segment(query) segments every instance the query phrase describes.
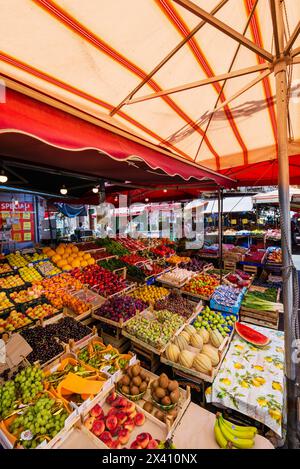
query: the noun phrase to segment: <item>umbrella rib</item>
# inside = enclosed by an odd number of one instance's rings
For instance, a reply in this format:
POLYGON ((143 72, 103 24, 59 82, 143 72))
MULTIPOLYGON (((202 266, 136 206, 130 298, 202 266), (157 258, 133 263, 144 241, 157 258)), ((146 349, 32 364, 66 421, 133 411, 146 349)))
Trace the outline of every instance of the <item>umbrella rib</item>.
MULTIPOLYGON (((227 82, 227 80, 226 79, 222 85, 222 86, 215 104, 213 113, 211 113, 210 117, 204 132, 206 136, 211 122, 213 117, 215 113, 216 108, 223 92, 227 82)), ((245 35, 253 15, 256 9, 259 0, 256 0, 248 17, 245 27, 243 31, 243 35, 245 35)), ((227 72, 231 72, 238 54, 242 44, 238 44, 237 48, 235 52, 229 68, 227 72)), ((201 148, 203 143, 203 138, 202 138, 195 156, 194 161, 196 161, 201 148)))
POLYGON ((269 62, 273 62, 273 56, 272 54, 248 39, 238 32, 223 22, 213 16, 189 0, 174 0, 174 2, 178 4, 192 13, 201 18, 214 27, 246 47, 250 50, 269 62))
POLYGON ((294 43, 298 37, 300 33, 300 21, 299 21, 293 32, 288 41, 284 50, 284 55, 288 55, 294 43))
MULTIPOLYGON (((141 83, 134 88, 110 113, 111 117, 124 105, 128 103, 128 102, 154 75, 192 38, 206 23, 205 21, 202 21, 174 48, 170 52, 141 82, 141 83)), ((223 0, 211 11, 211 15, 215 15, 229 0, 223 0)))

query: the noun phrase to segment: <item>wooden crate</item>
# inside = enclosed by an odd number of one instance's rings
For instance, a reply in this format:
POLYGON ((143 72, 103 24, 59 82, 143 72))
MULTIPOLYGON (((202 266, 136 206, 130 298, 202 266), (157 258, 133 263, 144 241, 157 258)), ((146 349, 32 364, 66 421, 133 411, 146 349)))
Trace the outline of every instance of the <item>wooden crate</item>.
POLYGON ((240 316, 240 320, 241 322, 245 322, 251 324, 257 325, 263 327, 272 328, 270 329, 278 330, 279 323, 279 319, 275 322, 274 323, 266 320, 255 318, 252 317, 248 315, 247 316, 241 313, 240 316))
POLYGON ((231 270, 233 272, 237 271, 236 270, 236 262, 229 260, 224 260, 223 264, 224 268, 224 270, 231 270))
POLYGON ((243 268, 244 272, 246 272, 250 274, 257 275, 257 266, 248 265, 244 265, 243 268))
POLYGON ((111 335, 102 329, 101 330, 101 338, 102 338, 105 345, 110 345, 109 344, 118 349, 120 353, 124 353, 128 351, 130 347, 130 343, 125 337, 121 336, 116 337, 116 336, 111 335))
POLYGON ((152 351, 149 350, 142 346, 142 345, 132 342, 131 345, 131 349, 138 357, 142 357, 147 360, 146 361, 145 366, 150 369, 150 371, 154 373, 158 368, 159 368, 160 364, 159 356, 152 351))

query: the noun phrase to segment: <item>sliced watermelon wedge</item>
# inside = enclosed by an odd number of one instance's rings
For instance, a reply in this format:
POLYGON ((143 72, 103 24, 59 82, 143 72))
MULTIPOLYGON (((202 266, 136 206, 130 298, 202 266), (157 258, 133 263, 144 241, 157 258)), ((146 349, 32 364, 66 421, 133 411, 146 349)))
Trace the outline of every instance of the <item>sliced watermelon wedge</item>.
POLYGON ((255 330, 239 322, 235 322, 235 329, 236 331, 239 335, 241 337, 246 341, 258 347, 264 347, 269 344, 271 340, 266 336, 255 330))

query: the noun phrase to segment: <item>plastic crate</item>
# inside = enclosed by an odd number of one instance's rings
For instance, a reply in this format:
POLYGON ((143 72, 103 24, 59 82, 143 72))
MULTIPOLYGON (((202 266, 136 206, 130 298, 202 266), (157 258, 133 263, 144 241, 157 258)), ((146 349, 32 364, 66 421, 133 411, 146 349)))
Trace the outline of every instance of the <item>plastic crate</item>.
POLYGON ((240 310, 242 301, 245 294, 247 290, 246 288, 243 288, 240 293, 234 306, 228 306, 222 305, 216 302, 213 297, 211 298, 210 303, 210 308, 218 311, 235 315, 238 315, 240 310))

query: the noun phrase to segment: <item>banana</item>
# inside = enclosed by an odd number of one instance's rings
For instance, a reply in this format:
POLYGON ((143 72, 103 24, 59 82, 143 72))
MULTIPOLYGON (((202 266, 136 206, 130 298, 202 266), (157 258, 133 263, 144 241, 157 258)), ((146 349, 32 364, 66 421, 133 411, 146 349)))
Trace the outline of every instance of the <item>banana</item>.
POLYGON ((223 422, 230 430, 234 435, 243 438, 252 438, 256 435, 257 431, 256 427, 246 426, 247 427, 241 426, 239 426, 232 423, 222 417, 223 422))
POLYGON ((224 438, 233 444, 233 446, 239 449, 248 449, 252 448, 254 444, 254 440, 253 438, 239 437, 235 436, 230 430, 224 423, 222 417, 219 417, 218 420, 219 426, 224 438))
POLYGON ((214 431, 216 440, 220 448, 224 449, 227 447, 228 443, 228 442, 223 435, 219 426, 218 418, 217 417, 215 423, 214 427, 214 431))

